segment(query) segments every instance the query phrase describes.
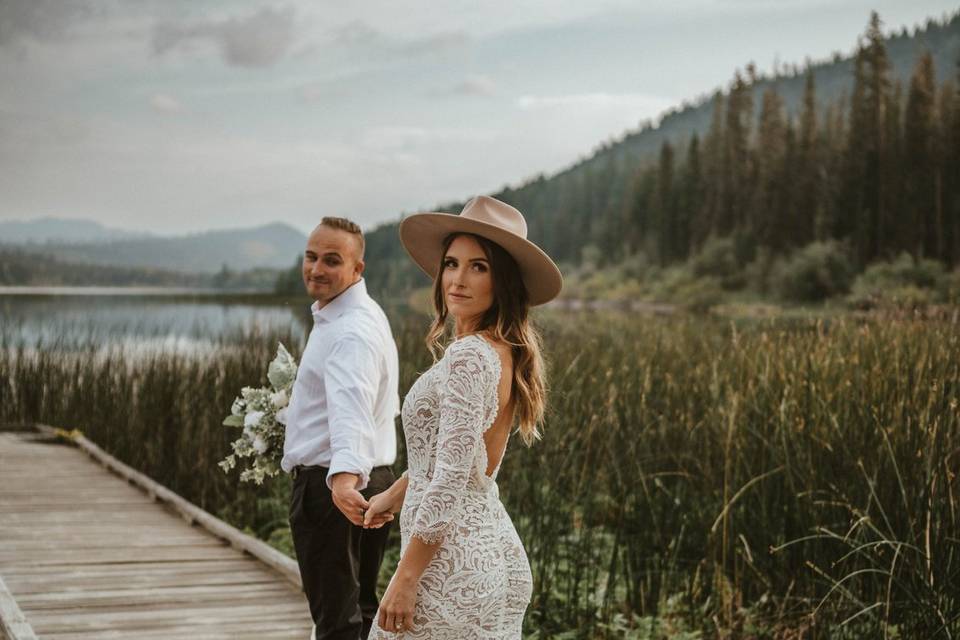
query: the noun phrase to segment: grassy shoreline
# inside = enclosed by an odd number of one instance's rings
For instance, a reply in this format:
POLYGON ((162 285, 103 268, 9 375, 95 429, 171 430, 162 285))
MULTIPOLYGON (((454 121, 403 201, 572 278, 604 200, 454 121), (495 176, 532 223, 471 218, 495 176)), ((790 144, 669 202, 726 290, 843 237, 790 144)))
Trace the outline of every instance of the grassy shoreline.
MULTIPOLYGON (((724 318, 646 317, 614 312, 547 312, 538 314, 551 367, 551 399, 544 440, 528 450, 515 439, 504 461, 500 478, 501 494, 527 548, 535 578, 534 600, 527 614, 527 635, 536 638, 773 638, 948 637, 960 634, 960 527, 957 523, 960 457, 960 327, 955 319, 849 318, 732 321, 724 318)), ((215 514, 289 551, 285 501, 290 487, 284 477, 261 487, 242 486, 216 468, 234 434, 219 424, 241 386, 261 384, 277 341, 299 345, 299 336, 249 333, 226 336, 207 359, 159 353, 132 358, 120 350, 89 343, 73 358, 63 358, 54 345, 26 357, 8 335, 0 352, 0 419, 6 422, 41 422, 79 429, 109 452, 215 514)), ((401 387, 404 392, 430 361, 422 342, 425 319, 407 315, 393 319, 401 358, 401 387)))

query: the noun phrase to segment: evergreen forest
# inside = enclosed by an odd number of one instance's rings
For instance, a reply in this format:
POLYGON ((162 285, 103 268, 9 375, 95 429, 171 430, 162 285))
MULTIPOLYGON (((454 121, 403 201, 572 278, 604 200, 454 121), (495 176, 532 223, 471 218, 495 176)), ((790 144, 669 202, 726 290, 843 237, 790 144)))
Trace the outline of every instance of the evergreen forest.
MULTIPOLYGON (((527 217, 532 239, 560 262, 572 297, 678 299, 677 291, 705 293, 708 300, 739 291, 796 301, 814 301, 849 292, 859 275, 893 274, 904 285, 938 281, 960 263, 960 12, 913 34, 885 35, 879 14, 873 12, 851 58, 781 70, 768 78, 751 65, 736 72, 726 91, 719 91, 700 105, 665 115, 658 128, 648 124, 554 177, 540 176, 492 195, 517 206, 527 217), (695 121, 694 112, 710 115, 706 126, 677 127, 676 121, 695 121), (637 152, 639 139, 660 139, 658 149, 637 152), (897 69, 911 65, 906 76, 897 69)), ((428 284, 406 257, 397 240, 396 224, 385 225, 368 234, 368 279, 372 289, 388 296, 428 284)), ((460 201, 438 209, 455 213, 464 205, 460 201)))

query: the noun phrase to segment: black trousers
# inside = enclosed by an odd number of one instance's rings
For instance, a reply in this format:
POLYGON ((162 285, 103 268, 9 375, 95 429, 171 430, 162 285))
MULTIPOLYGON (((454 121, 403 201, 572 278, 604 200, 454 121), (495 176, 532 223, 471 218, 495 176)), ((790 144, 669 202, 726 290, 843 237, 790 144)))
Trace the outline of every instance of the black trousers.
MULTIPOLYGON (((387 541, 390 523, 378 529, 364 529, 351 523, 333 503, 331 491, 326 484, 327 467, 310 467, 298 471, 293 482, 289 515, 294 545, 305 592, 316 629, 316 640, 364 640, 367 636, 378 607, 376 588, 379 571, 387 541)), ((366 499, 387 489, 395 481, 390 467, 376 467, 371 473, 368 487, 361 492, 366 499)))

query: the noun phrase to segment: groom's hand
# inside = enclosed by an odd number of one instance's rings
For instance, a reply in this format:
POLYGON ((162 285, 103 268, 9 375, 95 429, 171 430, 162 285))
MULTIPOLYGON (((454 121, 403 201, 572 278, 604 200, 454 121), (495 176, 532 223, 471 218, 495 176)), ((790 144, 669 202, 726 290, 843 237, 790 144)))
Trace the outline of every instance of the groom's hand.
POLYGON ((363 526, 364 513, 369 507, 368 503, 356 488, 360 478, 356 475, 349 473, 337 473, 331 478, 332 496, 334 503, 347 519, 355 525, 363 526))

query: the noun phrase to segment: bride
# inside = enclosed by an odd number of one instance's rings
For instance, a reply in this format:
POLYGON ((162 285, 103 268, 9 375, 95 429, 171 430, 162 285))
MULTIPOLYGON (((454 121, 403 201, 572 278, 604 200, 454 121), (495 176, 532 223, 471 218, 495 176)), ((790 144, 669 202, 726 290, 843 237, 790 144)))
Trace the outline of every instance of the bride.
POLYGON ((433 294, 436 315, 426 340, 435 356, 444 336, 448 316, 452 318, 456 336, 438 361, 414 383, 404 401, 402 415, 409 470, 386 491, 371 498, 364 522, 365 527, 380 527, 400 511, 401 559, 380 604, 369 639, 491 640, 520 638, 524 613, 531 597, 532 581, 528 560, 516 531, 499 498, 496 477, 514 422, 527 445, 540 436, 537 427, 544 413, 545 389, 538 337, 528 319, 528 307, 548 302, 560 292, 562 275, 549 257, 526 238, 526 224, 519 210, 488 196, 471 199, 460 214, 430 213, 410 215, 400 225, 400 238, 412 259, 434 279, 433 294))

